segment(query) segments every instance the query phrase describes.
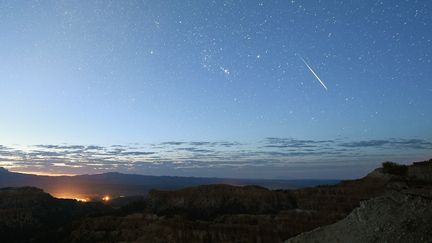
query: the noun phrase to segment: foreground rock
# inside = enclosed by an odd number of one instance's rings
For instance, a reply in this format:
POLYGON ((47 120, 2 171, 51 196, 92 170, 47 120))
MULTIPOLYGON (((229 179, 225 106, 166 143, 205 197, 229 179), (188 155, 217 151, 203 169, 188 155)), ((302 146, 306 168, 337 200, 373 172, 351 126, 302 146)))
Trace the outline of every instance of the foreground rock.
POLYGON ((59 240, 65 237, 69 232, 64 230, 75 220, 92 215, 104 214, 111 211, 101 204, 93 203, 81 203, 75 200, 57 199, 37 188, 29 187, 21 188, 0 188, 0 242, 51 242, 59 240))
POLYGON ((298 236, 286 241, 286 243, 290 243, 345 242, 357 243, 372 242, 432 242, 432 198, 416 193, 409 191, 401 192, 390 192, 385 195, 364 202, 344 219, 332 225, 319 228, 310 232, 301 234, 298 236))

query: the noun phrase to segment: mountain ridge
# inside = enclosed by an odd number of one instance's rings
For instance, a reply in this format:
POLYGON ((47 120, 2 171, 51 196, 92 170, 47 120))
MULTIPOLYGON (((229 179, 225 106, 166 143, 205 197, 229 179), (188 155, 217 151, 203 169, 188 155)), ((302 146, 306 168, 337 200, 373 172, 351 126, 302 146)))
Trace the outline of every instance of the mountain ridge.
POLYGON ((53 176, 26 174, 9 171, 3 168, 0 172, 2 175, 0 178, 0 187, 4 187, 13 186, 17 187, 22 186, 35 186, 43 189, 49 193, 59 196, 63 194, 73 194, 82 197, 95 198, 99 198, 105 195, 111 195, 115 197, 122 196, 145 195, 152 189, 179 189, 187 187, 210 184, 250 185, 257 185, 272 189, 293 189, 303 187, 313 186, 321 184, 335 184, 339 180, 281 180, 259 179, 241 179, 227 178, 205 177, 158 176, 154 175, 127 174, 116 172, 110 172, 98 174, 89 174, 69 176, 53 176))

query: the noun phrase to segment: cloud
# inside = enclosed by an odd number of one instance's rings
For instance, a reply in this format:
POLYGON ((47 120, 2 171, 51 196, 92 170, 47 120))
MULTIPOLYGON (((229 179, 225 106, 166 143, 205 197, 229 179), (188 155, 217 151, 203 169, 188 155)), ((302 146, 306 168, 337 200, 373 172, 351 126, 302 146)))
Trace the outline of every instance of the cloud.
POLYGON ((36 147, 44 148, 49 149, 58 149, 71 150, 84 149, 87 147, 83 145, 36 145, 36 147))
POLYGON ((198 146, 209 145, 213 144, 210 142, 190 142, 189 144, 193 146, 198 146))
POLYGON ((147 155, 151 155, 155 154, 155 152, 151 152, 135 151, 125 151, 127 152, 122 152, 118 155, 131 156, 136 156, 147 155))
POLYGON ((225 147, 229 147, 242 145, 243 144, 236 142, 222 141, 216 142, 204 141, 200 141, 198 142, 190 142, 189 145, 194 146, 206 146, 213 147, 218 146, 225 147))
POLYGON ((422 149, 432 149, 432 142, 422 139, 390 139, 386 140, 365 140, 361 141, 349 142, 339 144, 339 146, 343 147, 352 148, 365 148, 369 147, 378 148, 399 148, 422 149))
POLYGON ((181 145, 185 143, 186 142, 171 141, 167 141, 169 142, 163 142, 160 144, 165 145, 181 145))
POLYGON ((418 139, 407 139, 403 140, 395 141, 392 143, 398 146, 411 148, 418 149, 432 149, 432 142, 426 141, 428 140, 418 139))
POLYGON ((113 149, 103 152, 106 154, 109 155, 119 155, 123 153, 126 149, 124 148, 115 147, 117 148, 113 149))
POLYGON ((35 147, 37 147, 46 149, 50 149, 67 150, 101 150, 105 149, 105 147, 94 145, 55 145, 47 144, 43 144, 41 145, 35 145, 35 147))
POLYGON ((86 146, 85 149, 88 150, 104 150, 105 148, 101 146, 93 145, 88 145, 90 146, 86 146))
MULTIPOLYGON (((0 144, 0 162, 10 167, 30 168, 34 171, 56 171, 60 173, 98 173, 108 171, 119 171, 135 173, 147 173, 146 169, 162 171, 176 171, 194 168, 206 168, 210 171, 215 168, 226 169, 257 168, 308 167, 339 164, 351 166, 352 162, 372 161, 379 162, 401 156, 425 154, 432 148, 432 142, 422 139, 384 139, 349 141, 340 139, 334 140, 313 140, 270 137, 260 141, 248 144, 226 141, 198 141, 184 142, 172 141, 156 144, 134 144, 102 146, 96 145, 64 145, 4 146, 0 144)), ((256 173, 262 173, 258 168, 256 173)))
POLYGON ((341 154, 343 152, 333 151, 308 151, 290 152, 282 152, 269 151, 265 152, 260 153, 262 154, 272 156, 291 157, 295 157, 314 156, 333 155, 341 154))
POLYGON ((65 155, 65 153, 54 151, 41 151, 35 150, 26 154, 27 156, 34 157, 61 157, 65 155))
POLYGON ((0 145, 0 155, 3 153, 8 154, 12 149, 2 145, 0 145))
POLYGON ((265 143, 264 147, 271 148, 312 148, 334 143, 334 140, 302 140, 290 138, 267 137, 264 142, 265 143))
POLYGON ((365 147, 380 147, 388 144, 391 142, 388 140, 366 140, 364 141, 360 141, 344 143, 339 144, 339 146, 352 148, 365 147))
POLYGON ((196 153, 209 153, 214 152, 214 150, 204 149, 193 147, 186 147, 182 148, 177 148, 177 150, 186 151, 196 153))
POLYGON ((244 144, 237 142, 219 142, 218 145, 224 147, 229 147, 240 146, 244 144))

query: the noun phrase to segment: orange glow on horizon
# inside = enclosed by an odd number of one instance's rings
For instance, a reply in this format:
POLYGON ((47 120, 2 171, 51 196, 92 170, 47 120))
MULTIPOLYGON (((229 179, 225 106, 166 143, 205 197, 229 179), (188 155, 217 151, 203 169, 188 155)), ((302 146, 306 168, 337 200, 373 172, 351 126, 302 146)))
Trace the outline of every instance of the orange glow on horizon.
POLYGON ((107 195, 103 197, 102 196, 102 200, 106 202, 112 199, 111 198, 111 197, 107 195))
POLYGON ((87 202, 91 201, 90 198, 86 198, 73 196, 66 195, 63 195, 59 196, 55 196, 56 198, 63 199, 71 199, 81 202, 87 202))
POLYGON ((90 199, 80 198, 73 198, 76 200, 82 202, 88 202, 89 200, 90 199))
POLYGON ((15 170, 11 170, 9 171, 23 174, 28 174, 42 176, 76 176, 77 174, 59 173, 48 172, 30 171, 23 171, 15 170))

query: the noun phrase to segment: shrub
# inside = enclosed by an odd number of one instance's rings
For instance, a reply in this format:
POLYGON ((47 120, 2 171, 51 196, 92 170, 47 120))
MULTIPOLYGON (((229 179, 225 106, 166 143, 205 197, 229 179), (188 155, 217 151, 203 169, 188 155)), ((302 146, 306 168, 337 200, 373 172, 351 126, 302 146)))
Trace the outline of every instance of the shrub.
POLYGON ((406 176, 407 174, 408 167, 406 165, 402 165, 392 162, 387 162, 389 161, 382 163, 383 171, 385 173, 402 176, 406 176))

